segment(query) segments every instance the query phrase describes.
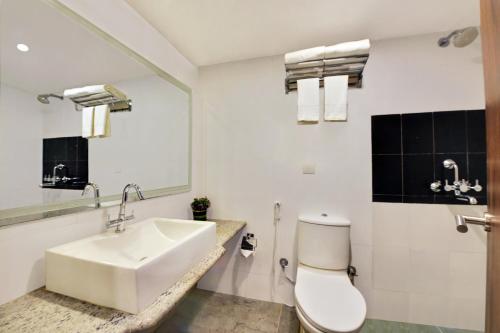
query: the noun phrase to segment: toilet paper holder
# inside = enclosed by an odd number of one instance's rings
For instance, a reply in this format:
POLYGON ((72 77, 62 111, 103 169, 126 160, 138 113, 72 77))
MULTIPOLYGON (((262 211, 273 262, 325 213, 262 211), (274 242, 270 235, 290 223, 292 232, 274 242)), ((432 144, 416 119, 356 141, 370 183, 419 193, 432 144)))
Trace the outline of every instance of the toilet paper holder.
POLYGON ((243 236, 241 244, 240 251, 245 258, 247 258, 255 253, 257 246, 257 239, 256 239, 254 234, 252 233, 248 233, 244 236, 243 236))

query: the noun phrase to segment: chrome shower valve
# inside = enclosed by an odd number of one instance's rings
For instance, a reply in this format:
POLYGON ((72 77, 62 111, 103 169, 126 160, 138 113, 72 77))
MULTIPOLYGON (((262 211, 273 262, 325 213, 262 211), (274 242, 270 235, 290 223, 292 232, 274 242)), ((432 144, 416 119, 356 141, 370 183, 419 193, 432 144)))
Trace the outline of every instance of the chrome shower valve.
MULTIPOLYGON (((468 180, 464 179, 459 180, 459 169, 457 164, 454 160, 450 159, 443 160, 443 167, 450 170, 453 170, 454 178, 453 184, 449 183, 448 179, 445 179, 444 186, 444 191, 449 192, 453 191, 455 196, 457 200, 466 201, 470 204, 477 204, 477 199, 473 197, 464 195, 464 194, 471 190, 478 192, 482 192, 482 187, 479 183, 478 179, 475 180, 475 184, 473 187, 468 180)), ((436 193, 441 191, 442 184, 440 180, 437 180, 430 184, 430 190, 436 193)))

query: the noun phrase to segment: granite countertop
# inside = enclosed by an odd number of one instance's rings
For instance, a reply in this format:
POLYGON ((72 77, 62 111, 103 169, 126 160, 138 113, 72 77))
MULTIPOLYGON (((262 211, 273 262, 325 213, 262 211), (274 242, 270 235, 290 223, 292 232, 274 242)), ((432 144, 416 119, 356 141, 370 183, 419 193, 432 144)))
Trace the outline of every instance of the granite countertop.
POLYGON ((44 287, 27 294, 15 300, 0 306, 0 332, 82 332, 127 332, 149 331, 154 329, 166 315, 218 260, 225 253, 224 244, 237 234, 247 223, 241 221, 213 220, 216 224, 217 244, 215 249, 200 262, 196 265, 165 293, 161 294, 153 304, 140 313, 135 315, 112 309, 92 304, 69 297, 47 291, 44 287))

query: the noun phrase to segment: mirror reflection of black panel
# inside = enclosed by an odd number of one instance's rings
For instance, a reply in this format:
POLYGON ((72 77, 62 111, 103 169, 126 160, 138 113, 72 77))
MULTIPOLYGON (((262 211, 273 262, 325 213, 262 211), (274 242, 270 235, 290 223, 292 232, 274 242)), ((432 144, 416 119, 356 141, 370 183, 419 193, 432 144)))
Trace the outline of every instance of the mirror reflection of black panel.
POLYGON ((43 139, 43 158, 42 187, 48 189, 52 188, 57 189, 82 190, 88 182, 88 139, 80 137, 63 137, 59 138, 47 138, 43 139))

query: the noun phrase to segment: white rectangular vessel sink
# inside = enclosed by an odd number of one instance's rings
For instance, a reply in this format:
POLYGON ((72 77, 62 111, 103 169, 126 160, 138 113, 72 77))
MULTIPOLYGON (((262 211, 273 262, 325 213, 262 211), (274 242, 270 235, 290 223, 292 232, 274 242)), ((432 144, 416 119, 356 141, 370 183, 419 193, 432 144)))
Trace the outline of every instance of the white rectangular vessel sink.
POLYGON ((109 307, 136 314, 146 308, 161 294, 167 290, 195 265, 216 247, 216 224, 212 222, 203 222, 163 218, 152 218, 127 226, 123 233, 115 233, 113 229, 101 234, 48 249, 45 254, 46 270, 46 288, 51 291, 103 306, 109 307))

